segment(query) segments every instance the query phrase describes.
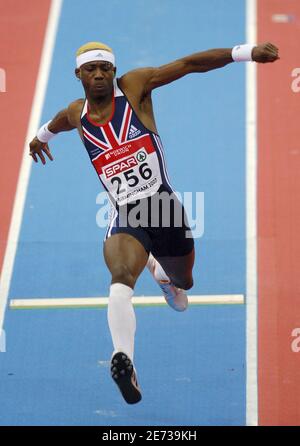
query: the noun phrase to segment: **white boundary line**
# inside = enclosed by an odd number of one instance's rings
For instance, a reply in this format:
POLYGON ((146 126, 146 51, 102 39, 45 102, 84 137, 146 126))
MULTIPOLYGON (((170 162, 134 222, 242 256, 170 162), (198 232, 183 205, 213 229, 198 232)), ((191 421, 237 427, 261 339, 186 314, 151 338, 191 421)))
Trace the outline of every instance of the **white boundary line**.
MULTIPOLYGON (((86 308, 105 307, 108 303, 108 297, 83 297, 81 298, 54 298, 32 299, 14 299, 9 302, 10 309, 34 309, 67 308, 86 308)), ((203 305, 244 304, 244 295, 195 295, 188 297, 190 305, 203 305)), ((145 306, 166 305, 166 302, 164 298, 159 296, 142 296, 140 297, 132 297, 133 304, 139 306, 145 306)))
MULTIPOLYGON (((246 218, 246 235, 247 239, 246 262, 246 357, 247 368, 246 385, 246 425, 258 425, 257 377, 257 80, 256 63, 246 63, 246 182, 246 201, 247 205, 246 218)), ((257 4, 256 0, 246 0, 246 39, 247 43, 256 43, 257 37, 257 4)))
POLYGON ((8 238, 1 274, 0 289, 0 332, 1 334, 4 322, 4 318, 10 285, 21 225, 24 207, 31 169, 32 160, 29 154, 28 144, 34 136, 39 124, 43 106, 52 58, 58 22, 62 4, 62 0, 52 0, 46 30, 37 80, 31 112, 25 143, 23 155, 16 192, 8 238))

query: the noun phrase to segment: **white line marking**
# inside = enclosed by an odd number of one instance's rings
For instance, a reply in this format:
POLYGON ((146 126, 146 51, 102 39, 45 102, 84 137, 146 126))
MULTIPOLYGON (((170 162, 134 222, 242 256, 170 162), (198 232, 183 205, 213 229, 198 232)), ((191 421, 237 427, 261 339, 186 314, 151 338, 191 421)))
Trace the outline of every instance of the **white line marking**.
POLYGON ((293 21, 294 17, 293 15, 287 14, 273 14, 272 17, 272 21, 276 23, 288 23, 292 21, 293 21))
POLYGON ((44 41, 39 69, 32 108, 26 136, 24 149, 13 209, 11 221, 1 275, 0 288, 0 332, 2 330, 10 285, 18 242, 22 219, 28 184, 31 170, 32 160, 29 154, 28 144, 35 135, 40 121, 52 58, 52 56, 55 40, 57 27, 61 9, 62 0, 52 0, 48 20, 44 41))
MULTIPOLYGON (((256 81, 257 83, 256 63, 246 63, 246 152, 247 156, 246 165, 246 191, 247 210, 246 219, 247 254, 246 279, 246 358, 247 366, 246 389, 246 425, 257 425, 258 421, 257 394, 257 117, 256 113, 257 105, 257 94, 256 81)), ((257 35, 257 9, 256 0, 247 0, 247 9, 246 14, 247 20, 246 39, 247 43, 256 43, 257 35)))
MULTIPOLYGON (((32 299, 14 299, 10 301, 10 309, 60 308, 81 307, 87 308, 103 307, 107 306, 108 302, 108 297, 82 297, 80 298, 54 298, 32 299)), ((190 305, 212 305, 235 304, 244 304, 244 295, 196 295, 188 297, 190 305)), ((133 297, 132 301, 134 305, 143 306, 152 305, 167 305, 164 298, 159 296, 142 296, 140 297, 133 297)))

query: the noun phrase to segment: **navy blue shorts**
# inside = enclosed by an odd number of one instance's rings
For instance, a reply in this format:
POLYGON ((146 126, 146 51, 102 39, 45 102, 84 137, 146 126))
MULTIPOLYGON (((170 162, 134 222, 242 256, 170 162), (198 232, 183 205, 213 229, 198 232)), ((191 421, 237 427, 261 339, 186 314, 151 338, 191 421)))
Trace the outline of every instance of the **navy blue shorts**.
POLYGON ((183 206, 172 191, 162 186, 157 193, 150 197, 130 203, 126 206, 120 206, 115 208, 106 233, 105 240, 114 234, 123 233, 130 234, 140 242, 148 253, 152 253, 156 257, 162 257, 169 256, 174 257, 187 255, 194 249, 194 242, 183 206))

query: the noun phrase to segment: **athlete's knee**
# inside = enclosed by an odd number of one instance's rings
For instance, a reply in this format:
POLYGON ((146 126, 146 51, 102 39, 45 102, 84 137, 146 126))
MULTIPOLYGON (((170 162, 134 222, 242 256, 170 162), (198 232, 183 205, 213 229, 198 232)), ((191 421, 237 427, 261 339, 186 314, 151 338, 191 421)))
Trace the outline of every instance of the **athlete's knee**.
POLYGON ((121 283, 130 287, 133 288, 135 284, 136 280, 136 279, 128 267, 124 264, 116 264, 111 270, 112 279, 112 283, 121 283))
POLYGON ((184 278, 177 280, 172 280, 175 285, 176 286, 184 290, 188 290, 192 288, 194 283, 193 282, 193 278, 191 277, 186 277, 188 278, 184 278))
POLYGON ((192 288, 194 283, 192 278, 190 279, 185 280, 183 284, 182 289, 187 290, 191 289, 192 288))

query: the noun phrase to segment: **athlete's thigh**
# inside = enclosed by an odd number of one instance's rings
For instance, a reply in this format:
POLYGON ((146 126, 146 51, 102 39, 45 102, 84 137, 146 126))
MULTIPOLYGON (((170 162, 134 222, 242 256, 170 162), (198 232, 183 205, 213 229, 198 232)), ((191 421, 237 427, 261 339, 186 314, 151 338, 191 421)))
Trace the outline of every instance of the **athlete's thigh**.
POLYGON ((130 286, 134 285, 135 281, 143 270, 148 260, 148 253, 142 244, 133 236, 127 233, 117 233, 106 239, 104 243, 104 258, 107 266, 113 277, 117 275, 126 275, 130 276, 130 286))

